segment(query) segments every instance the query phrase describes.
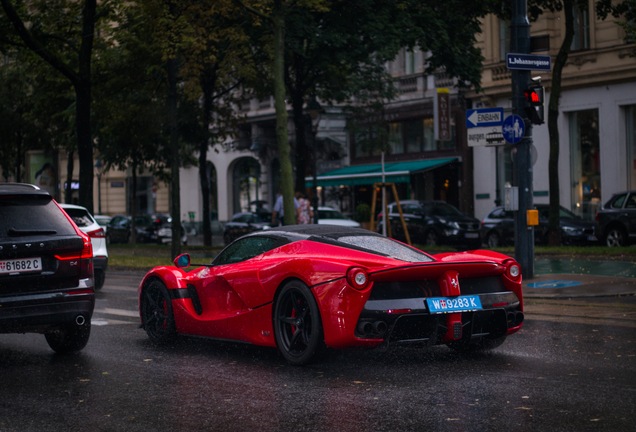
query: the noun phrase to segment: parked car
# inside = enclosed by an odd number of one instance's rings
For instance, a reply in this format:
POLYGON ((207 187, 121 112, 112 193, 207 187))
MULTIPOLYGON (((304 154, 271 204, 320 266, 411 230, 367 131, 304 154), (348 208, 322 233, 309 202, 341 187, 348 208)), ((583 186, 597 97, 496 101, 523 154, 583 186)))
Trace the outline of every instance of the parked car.
POLYGON ((97 223, 103 228, 105 233, 106 233, 108 229, 108 225, 112 218, 111 216, 105 215, 93 215, 94 218, 97 223))
MULTIPOLYGON (((172 242, 172 218, 170 217, 164 222, 162 222, 156 225, 156 232, 150 235, 154 239, 156 238, 157 243, 162 244, 166 244, 172 242)), ((187 231, 182 222, 180 225, 181 229, 180 240, 182 245, 187 245, 188 240, 187 231)))
POLYGON ((514 213, 502 207, 496 207, 486 216, 481 220, 481 236, 485 245, 491 248, 514 244, 515 228, 514 213))
POLYGON ((95 283, 95 289, 99 290, 103 287, 105 280, 105 275, 108 265, 108 255, 106 238, 104 230, 96 221, 86 208, 81 206, 68 204, 59 204, 62 208, 73 220, 76 225, 85 233, 90 237, 93 248, 93 260, 95 283))
MULTIPOLYGON (((144 214, 135 216, 135 221, 136 243, 157 243, 162 244, 169 243, 172 237, 171 228, 172 219, 170 215, 164 214, 144 214)), ((109 242, 116 243, 128 243, 132 237, 132 217, 128 215, 115 215, 111 220, 108 225, 107 233, 109 242)), ((187 244, 187 233, 185 228, 182 223, 181 227, 182 235, 181 240, 182 244, 187 244)))
POLYGON ((628 245, 636 241, 636 191, 627 191, 613 195, 597 212, 596 219, 599 237, 603 244, 611 247, 628 245))
POLYGON ((319 206, 318 219, 318 224, 324 224, 345 226, 356 227, 360 227, 360 223, 344 216, 341 212, 331 207, 325 206, 319 206))
POLYGON ((93 260, 93 248, 91 240, 58 205, 49 193, 33 185, 14 183, 0 183, 0 333, 42 333, 51 348, 58 353, 77 352, 85 347, 90 337, 91 321, 95 303, 93 260))
POLYGON ((192 263, 189 254, 178 255, 173 266, 156 266, 143 277, 138 289, 140 324, 154 344, 171 343, 179 334, 236 341, 278 349, 288 364, 299 365, 310 363, 323 348, 385 347, 392 343, 417 343, 421 346, 446 345, 458 351, 492 350, 523 326, 522 277, 518 263, 509 256, 486 250, 476 251, 469 255, 454 252, 432 255, 365 229, 330 225, 306 224, 271 228, 250 233, 236 240, 222 250, 211 263, 192 263))
MULTIPOLYGON (((480 227, 480 220, 462 213, 455 207, 443 201, 428 201, 406 200, 400 203, 411 241, 431 246, 438 245, 450 245, 461 248, 477 248, 481 246, 480 227)), ((387 206, 391 224, 391 232, 393 237, 401 240, 405 240, 405 234, 401 224, 399 212, 396 203, 392 203, 387 206)), ((383 231, 384 219, 381 213, 378 225, 378 233, 383 231)))
MULTIPOLYGON (((483 242, 490 248, 513 244, 515 231, 514 224, 514 212, 506 210, 502 207, 495 207, 482 221, 481 226, 483 242)), ((565 245, 592 245, 597 243, 596 228, 594 222, 585 220, 571 211, 561 206, 559 215, 560 219, 561 243, 565 245)), ((549 204, 536 204, 534 207, 539 211, 539 224, 535 229, 534 239, 536 244, 547 244, 549 240, 549 204)))
POLYGON ((271 213, 265 212, 240 212, 233 215, 230 221, 226 222, 224 225, 223 238, 226 245, 238 238, 244 235, 255 231, 259 231, 268 229, 272 226, 271 221, 271 213))

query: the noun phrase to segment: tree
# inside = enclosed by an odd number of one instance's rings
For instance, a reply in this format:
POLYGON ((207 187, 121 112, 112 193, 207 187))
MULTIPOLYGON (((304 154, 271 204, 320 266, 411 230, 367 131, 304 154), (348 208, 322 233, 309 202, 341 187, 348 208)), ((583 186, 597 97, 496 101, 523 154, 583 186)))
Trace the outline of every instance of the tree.
POLYGON ((186 94, 193 101, 200 101, 197 118, 198 122, 197 128, 199 179, 202 195, 202 221, 203 241, 206 246, 212 245, 210 189, 209 175, 207 163, 208 149, 213 145, 223 141, 233 134, 237 127, 238 116, 234 108, 237 104, 236 96, 239 85, 247 85, 247 81, 256 75, 254 63, 250 62, 251 55, 248 35, 246 30, 248 18, 243 10, 232 0, 210 0, 206 1, 194 1, 186 11, 194 36, 183 48, 183 60, 182 75, 186 88, 186 94))
MULTIPOLYGON (((96 23, 98 17, 96 0, 64 1, 55 8, 51 7, 50 2, 43 0, 30 1, 27 7, 21 3, 5 0, 0 0, 6 16, 25 45, 66 78, 71 84, 75 93, 75 131, 80 169, 79 178, 80 182, 79 203, 92 211, 93 207, 93 144, 91 136, 91 108, 92 96, 91 65, 96 23), (18 9, 13 5, 18 4, 23 7, 18 9), (28 29, 24 22, 30 22, 28 29), (78 16, 82 18, 77 21, 78 16)), ((108 5, 108 0, 99 4, 106 9, 108 5)))
POLYGON ((401 49, 417 47, 428 54, 428 72, 442 69, 451 76, 457 77, 460 86, 472 85, 478 88, 481 74, 481 54, 475 47, 475 35, 480 29, 479 18, 485 15, 496 2, 487 2, 400 0, 389 2, 381 0, 330 1, 320 10, 297 8, 290 11, 287 18, 285 42, 286 55, 285 82, 291 103, 296 135, 296 189, 304 190, 307 121, 304 106, 309 96, 314 94, 327 103, 338 103, 367 100, 371 106, 392 99, 396 93, 393 80, 384 67, 385 63, 394 59, 401 49))
POLYGON ((263 4, 257 1, 251 3, 241 0, 234 0, 244 8, 253 14, 255 18, 263 21, 270 27, 272 40, 268 43, 271 54, 271 75, 276 116, 276 137, 281 173, 281 191, 283 198, 284 217, 286 225, 295 223, 295 215, 293 173, 291 161, 290 145, 288 139, 288 118, 286 98, 287 93, 285 85, 285 34, 288 17, 294 12, 301 9, 311 10, 318 12, 326 10, 327 0, 276 0, 263 4))

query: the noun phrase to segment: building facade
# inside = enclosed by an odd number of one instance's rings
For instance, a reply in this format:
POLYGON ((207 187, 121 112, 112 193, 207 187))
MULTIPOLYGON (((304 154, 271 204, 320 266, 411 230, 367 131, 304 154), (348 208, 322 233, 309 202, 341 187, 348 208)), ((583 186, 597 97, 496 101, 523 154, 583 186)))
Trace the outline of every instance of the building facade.
MULTIPOLYGON (((614 193, 623 190, 636 188, 636 60, 634 44, 627 41, 623 30, 613 17, 603 20, 595 15, 594 2, 590 0, 587 7, 575 9, 575 37, 562 79, 562 93, 559 103, 558 127, 559 131, 559 197, 561 205, 592 221, 598 207, 614 193)), ((510 75, 505 62, 510 40, 509 23, 492 16, 484 18, 479 44, 485 58, 481 92, 468 94, 474 108, 503 107, 506 113, 511 113, 511 88, 510 75)), ((502 144, 491 146, 473 146, 474 158, 475 217, 481 218, 502 201, 505 185, 513 183, 515 167, 511 160, 515 145, 502 144)), ((550 150, 547 124, 533 126, 533 186, 535 203, 548 203, 550 194, 548 165, 550 150)), ((563 12, 543 14, 537 21, 531 23, 531 35, 543 41, 543 49, 535 54, 549 55, 554 59, 559 49, 565 30, 563 12)), ((533 72, 534 77, 540 76, 546 91, 546 113, 552 86, 551 72, 533 72)))
MULTIPOLYGON (((465 124, 467 108, 502 107, 507 115, 511 112, 511 76, 505 62, 510 42, 509 23, 491 15, 484 19, 478 43, 484 57, 481 92, 458 92, 453 81, 442 74, 426 74, 426 53, 415 50, 402 50, 395 60, 385 66, 397 83, 398 97, 362 121, 345 115, 341 107, 325 106, 314 134, 307 138, 307 148, 297 148, 292 120, 287 128, 292 152, 304 152, 310 163, 305 173, 306 191, 318 190, 321 205, 330 205, 352 215, 360 204, 371 205, 379 182, 394 183, 400 199, 442 199, 481 219, 495 206, 501 204, 506 184, 514 184, 515 168, 513 161, 514 145, 506 144, 469 146, 465 124)), ((595 15, 594 1, 590 0, 587 8, 576 9, 576 36, 563 76, 558 120, 559 138, 559 195, 561 204, 588 219, 593 219, 597 208, 615 192, 636 188, 636 60, 634 44, 627 41, 624 31, 614 18, 603 20, 595 15)), ((239 109, 246 120, 236 137, 210 149, 206 166, 213 220, 226 221, 236 212, 274 205, 280 182, 273 98, 246 100, 239 109)), ((137 187, 133 191, 130 172, 96 170, 94 211, 107 214, 130 213, 133 194, 139 213, 169 212, 169 187, 149 174, 137 176, 137 187)), ((547 203, 549 199, 549 130, 545 124, 533 126, 533 188, 535 203, 547 203)), ((198 167, 181 168, 181 220, 200 223, 203 208, 198 167)), ((563 12, 545 13, 531 25, 531 33, 543 43, 539 54, 555 57, 564 34, 563 12)), ((51 157, 34 154, 28 164, 32 179, 51 157)), ((52 164, 58 169, 57 197, 66 181, 62 168, 68 162, 55 156, 52 164)), ((551 94, 551 72, 532 73, 541 77, 548 101, 551 94)))

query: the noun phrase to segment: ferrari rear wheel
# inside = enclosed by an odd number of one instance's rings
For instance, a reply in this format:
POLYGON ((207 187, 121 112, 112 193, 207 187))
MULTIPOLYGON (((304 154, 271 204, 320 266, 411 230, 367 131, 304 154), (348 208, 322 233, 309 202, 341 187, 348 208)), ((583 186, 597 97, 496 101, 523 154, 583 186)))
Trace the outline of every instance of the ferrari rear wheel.
POLYGON ((323 345, 323 333, 319 310, 313 295, 308 287, 300 281, 292 281, 284 285, 276 300, 274 312, 274 330, 276 342, 279 350, 288 363, 295 365, 302 365, 307 363, 319 352, 323 345))
POLYGON ((172 305, 168 291, 164 284, 158 280, 153 280, 144 288, 141 300, 141 312, 144 328, 152 342, 158 344, 164 344, 172 340, 176 337, 176 332, 172 305))

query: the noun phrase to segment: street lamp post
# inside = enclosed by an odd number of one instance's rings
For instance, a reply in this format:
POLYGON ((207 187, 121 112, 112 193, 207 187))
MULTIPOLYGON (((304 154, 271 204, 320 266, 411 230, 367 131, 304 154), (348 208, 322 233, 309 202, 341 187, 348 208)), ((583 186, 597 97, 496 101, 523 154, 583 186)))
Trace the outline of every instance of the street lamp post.
POLYGON ((319 204, 318 194, 317 175, 317 136, 318 128, 323 110, 315 96, 312 96, 307 105, 307 111, 309 114, 311 121, 311 127, 313 144, 312 148, 313 182, 313 191, 312 203, 314 211, 314 223, 319 224, 319 210, 318 212, 319 204))
POLYGON ((96 174, 98 181, 98 214, 102 214, 102 209, 101 202, 102 204, 101 193, 101 178, 103 173, 103 169, 104 167, 102 161, 98 158, 95 162, 94 166, 96 174))
POLYGON ((318 224, 318 182, 317 163, 316 159, 318 159, 317 152, 318 143, 316 137, 318 134, 318 125, 320 125, 320 117, 323 111, 322 108, 316 99, 316 96, 312 96, 310 101, 307 104, 307 111, 311 120, 311 134, 313 141, 312 151, 313 157, 312 163, 313 167, 313 193, 312 202, 314 209, 314 223, 318 224))

